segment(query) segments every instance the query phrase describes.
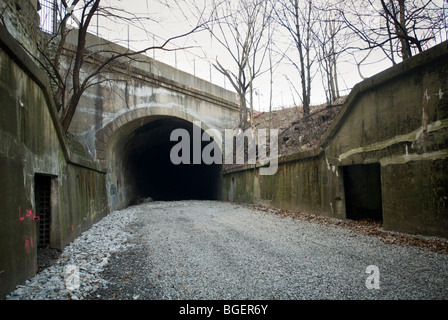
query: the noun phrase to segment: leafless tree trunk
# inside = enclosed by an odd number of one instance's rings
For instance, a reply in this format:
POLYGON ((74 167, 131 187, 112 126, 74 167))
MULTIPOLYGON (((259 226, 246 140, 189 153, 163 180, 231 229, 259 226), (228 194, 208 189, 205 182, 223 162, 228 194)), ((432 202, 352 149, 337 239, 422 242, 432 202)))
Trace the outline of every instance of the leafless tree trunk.
POLYGON ((253 113, 253 98, 254 82, 257 77, 264 72, 263 67, 268 48, 265 34, 271 19, 269 6, 269 1, 265 0, 250 1, 248 0, 238 0, 235 2, 225 2, 220 4, 213 9, 216 15, 215 23, 209 26, 209 31, 230 57, 231 63, 223 64, 221 60, 217 58, 214 67, 227 78, 239 96, 240 104, 240 112, 239 127, 245 128, 252 123, 253 113), (249 97, 249 108, 246 102, 249 97), (236 7, 231 6, 236 2, 236 7))
MULTIPOLYGON (((270 40, 268 44, 269 48, 269 76, 270 74, 269 82, 270 80, 269 87, 269 129, 273 128, 272 127, 271 125, 273 97, 273 81, 274 67, 273 60, 272 37, 271 38, 271 42, 270 40)), ((269 29, 270 30, 271 30, 271 25, 269 29)), ((269 32, 272 35, 270 31, 269 32)))
POLYGON ((103 16, 111 21, 142 26, 147 17, 141 18, 132 13, 115 8, 102 5, 100 0, 76 0, 70 1, 62 0, 57 8, 59 20, 54 34, 43 37, 44 40, 38 43, 39 56, 32 55, 34 59, 38 61, 49 77, 53 91, 53 100, 60 115, 60 119, 64 132, 68 132, 71 123, 81 98, 87 89, 108 79, 99 77, 110 65, 118 61, 123 62, 123 60, 130 61, 140 54, 157 49, 170 51, 179 49, 170 49, 166 46, 175 39, 191 34, 204 27, 198 24, 185 34, 175 36, 158 45, 153 45, 137 51, 127 50, 123 52, 116 52, 100 48, 87 47, 86 41, 87 35, 92 27, 92 19, 96 16, 103 16), (77 42, 75 51, 68 55, 66 49, 68 33, 76 33, 77 42), (88 57, 97 57, 95 65, 89 67, 87 73, 83 68, 88 57), (70 19, 76 20, 76 27, 68 24, 70 19), (63 55, 70 61, 63 61, 63 55))
POLYGON ((314 38, 313 28, 315 21, 313 14, 313 7, 312 2, 307 0, 302 7, 298 0, 283 0, 278 2, 276 13, 277 22, 288 32, 298 53, 298 62, 288 54, 284 55, 299 72, 301 84, 301 98, 304 114, 308 115, 310 111, 311 95, 311 82, 312 80, 311 69, 315 59, 313 54, 314 38))
MULTIPOLYGON (((98 10, 100 2, 100 0, 90 0, 85 3, 82 10, 82 14, 78 32, 78 40, 72 72, 72 82, 73 90, 66 107, 66 110, 62 117, 62 126, 64 131, 67 132, 74 115, 80 99, 87 87, 88 82, 90 78, 97 75, 102 70, 99 70, 82 80, 80 74, 84 62, 84 58, 86 47, 86 39, 88 30, 93 17, 98 10)), ((78 0, 73 1, 77 4, 78 0)))
MULTIPOLYGON (((408 32, 406 26, 405 9, 405 5, 404 0, 398 0, 398 9, 392 0, 389 1, 389 8, 383 0, 381 0, 381 4, 385 13, 386 18, 388 27, 390 22, 394 25, 395 29, 395 33, 400 41, 401 53, 402 59, 405 60, 411 57, 412 55, 410 44, 408 40, 408 32)), ((388 34, 391 39, 393 36, 389 29, 388 34)), ((420 53, 422 48, 418 45, 420 53)))
POLYGON ((325 8, 317 8, 319 13, 318 22, 319 20, 318 28, 314 31, 318 49, 319 61, 322 79, 326 84, 323 85, 326 92, 327 102, 331 103, 340 97, 338 81, 337 64, 338 57, 343 49, 340 47, 345 45, 340 33, 343 28, 342 23, 337 18, 337 11, 325 8))
POLYGON ((421 52, 427 47, 433 44, 446 40, 445 5, 431 0, 404 0, 390 1, 382 0, 377 1, 371 0, 366 1, 360 4, 353 0, 347 3, 343 10, 339 10, 347 27, 351 30, 353 35, 366 45, 353 46, 346 49, 371 51, 379 48, 394 65, 396 62, 396 57, 400 56, 402 60, 406 60, 414 54, 421 52), (445 31, 445 35, 440 37, 442 29, 445 31))

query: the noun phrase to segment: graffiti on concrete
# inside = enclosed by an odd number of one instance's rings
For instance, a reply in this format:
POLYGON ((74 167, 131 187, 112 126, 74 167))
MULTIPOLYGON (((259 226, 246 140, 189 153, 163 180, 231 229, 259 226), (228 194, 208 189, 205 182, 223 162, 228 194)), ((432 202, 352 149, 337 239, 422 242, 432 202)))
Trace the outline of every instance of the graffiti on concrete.
MULTIPOLYGON (((22 216, 22 210, 20 205, 19 207, 19 221, 24 221, 25 219, 26 218, 35 222, 38 222, 40 219, 40 217, 35 215, 31 209, 26 209, 25 212, 26 212, 25 216, 22 216)), ((28 237, 30 238, 25 238, 25 249, 28 255, 30 252, 30 248, 34 248, 34 242, 32 237, 28 237)))
POLYGON ((29 239, 25 239, 25 249, 28 255, 30 252, 30 247, 33 248, 34 248, 34 244, 33 239, 31 236, 29 239))
POLYGON ((40 217, 33 214, 32 210, 27 209, 26 211, 26 215, 24 216, 22 216, 21 208, 19 205, 19 220, 22 221, 26 218, 30 219, 37 222, 40 220, 40 217))

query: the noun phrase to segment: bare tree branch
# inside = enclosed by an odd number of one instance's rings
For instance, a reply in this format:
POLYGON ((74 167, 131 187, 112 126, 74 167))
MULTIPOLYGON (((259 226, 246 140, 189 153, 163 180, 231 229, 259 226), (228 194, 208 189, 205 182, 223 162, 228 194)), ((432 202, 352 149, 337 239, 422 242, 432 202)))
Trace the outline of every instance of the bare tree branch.
POLYGON ((106 48, 95 45, 91 46, 87 45, 87 35, 91 28, 94 17, 103 17, 115 23, 119 22, 134 26, 143 33, 147 32, 144 22, 152 19, 146 16, 141 17, 137 14, 116 8, 102 5, 101 0, 75 0, 71 1, 63 0, 57 8, 59 19, 55 32, 51 35, 46 35, 45 40, 39 46, 39 56, 33 56, 50 77, 53 94, 53 99, 60 114, 63 130, 67 132, 74 116, 80 100, 82 96, 88 88, 103 83, 108 80, 97 78, 115 62, 131 61, 135 58, 152 50, 177 51, 186 48, 169 48, 168 45, 177 39, 183 38, 204 28, 206 20, 203 16, 203 24, 197 24, 187 32, 168 38, 158 45, 147 46, 142 49, 133 51, 128 49, 122 52, 117 52, 111 48, 106 48), (70 52, 67 46, 67 38, 70 33, 76 34, 75 50, 70 52), (77 26, 73 27, 68 24, 71 19, 77 20, 77 26), (86 68, 88 62, 90 68, 86 68))

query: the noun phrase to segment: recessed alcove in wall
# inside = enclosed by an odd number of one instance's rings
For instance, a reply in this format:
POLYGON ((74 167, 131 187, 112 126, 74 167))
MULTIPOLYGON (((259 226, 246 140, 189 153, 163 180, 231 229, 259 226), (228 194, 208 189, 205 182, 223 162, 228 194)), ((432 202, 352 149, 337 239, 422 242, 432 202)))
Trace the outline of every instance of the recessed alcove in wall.
POLYGON ((344 178, 344 184, 346 204, 346 217, 353 220, 366 219, 382 220, 382 207, 381 184, 381 167, 379 163, 375 163, 371 164, 359 164, 342 167, 344 178))

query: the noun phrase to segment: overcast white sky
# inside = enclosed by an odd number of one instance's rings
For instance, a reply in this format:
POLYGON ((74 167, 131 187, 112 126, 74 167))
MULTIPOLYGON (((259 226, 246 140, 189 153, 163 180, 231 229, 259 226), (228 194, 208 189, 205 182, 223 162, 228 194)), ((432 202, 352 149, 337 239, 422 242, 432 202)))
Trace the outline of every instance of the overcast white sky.
MULTIPOLYGON (((124 40, 123 45, 129 45, 131 49, 138 49, 143 48, 171 37, 188 32, 196 23, 195 19, 188 20, 179 12, 169 8, 159 0, 134 0, 130 1, 116 0, 103 0, 103 5, 109 3, 117 7, 121 7, 128 11, 151 18, 146 27, 149 33, 145 32, 134 27, 128 27, 124 25, 110 27, 110 31, 106 32, 107 27, 100 19, 100 34, 107 34, 105 37, 111 40, 124 40), (127 41, 129 33, 129 42, 127 41)), ((212 42, 209 34, 205 31, 177 40, 173 44, 181 47, 193 47, 188 49, 174 52, 158 51, 148 53, 148 55, 173 66, 231 90, 234 90, 224 76, 211 67, 209 59, 219 58, 221 63, 226 61, 225 52, 216 41, 212 42)), ((276 69, 273 82, 273 110, 293 106, 295 102, 300 102, 299 97, 294 94, 288 79, 299 82, 297 70, 286 61, 276 69)), ((354 85, 362 80, 358 72, 355 62, 351 56, 341 57, 338 64, 339 87, 342 95, 347 94, 354 85)), ((255 81, 256 95, 254 99, 255 109, 265 111, 269 109, 269 73, 255 81)), ((364 65, 362 69, 363 76, 371 76, 391 66, 390 62, 384 60, 382 55, 376 57, 372 55, 369 62, 364 65), (373 63, 382 60, 383 62, 373 63)), ((317 77, 313 80, 311 102, 313 104, 320 104, 326 101, 321 78, 317 77)), ((201 5, 207 1, 200 0, 201 5)))

